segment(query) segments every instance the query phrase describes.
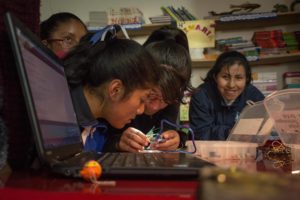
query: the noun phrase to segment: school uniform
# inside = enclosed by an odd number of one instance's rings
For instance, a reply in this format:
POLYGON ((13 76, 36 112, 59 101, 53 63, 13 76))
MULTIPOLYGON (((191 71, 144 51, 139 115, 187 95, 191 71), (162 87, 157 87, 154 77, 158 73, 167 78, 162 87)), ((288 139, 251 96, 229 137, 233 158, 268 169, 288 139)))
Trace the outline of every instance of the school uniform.
MULTIPOLYGON (((136 116, 136 117, 131 123, 126 125, 123 129, 114 129, 113 127, 109 127, 108 130, 108 139, 104 148, 104 151, 111 152, 117 151, 117 144, 119 143, 122 133, 129 127, 133 127, 141 131, 146 134, 151 130, 156 130, 160 129, 161 124, 161 120, 165 119, 174 124, 176 124, 179 109, 179 105, 172 104, 161 110, 151 116, 144 114, 136 116)), ((185 143, 187 139, 187 134, 184 133, 180 131, 179 130, 180 142, 179 148, 185 146, 185 143)), ((176 127, 168 126, 170 125, 165 125, 163 131, 170 130, 176 130, 176 127)))
POLYGON ((79 86, 75 88, 71 88, 71 93, 72 99, 78 122, 82 132, 85 128, 86 129, 90 130, 83 133, 82 134, 82 138, 84 146, 84 151, 89 151, 102 152, 103 150, 104 145, 107 139, 107 131, 108 123, 106 120, 102 119, 95 119, 93 116, 85 97, 83 91, 83 86, 79 86))
POLYGON ((264 95, 255 87, 251 84, 247 85, 244 90, 241 94, 232 104, 228 105, 224 100, 217 88, 216 84, 206 82, 199 86, 195 93, 192 95, 190 104, 189 113, 190 129, 191 127, 194 132, 196 140, 226 140, 230 132, 238 118, 243 109, 246 105, 248 100, 255 102, 260 101, 264 99, 264 95))

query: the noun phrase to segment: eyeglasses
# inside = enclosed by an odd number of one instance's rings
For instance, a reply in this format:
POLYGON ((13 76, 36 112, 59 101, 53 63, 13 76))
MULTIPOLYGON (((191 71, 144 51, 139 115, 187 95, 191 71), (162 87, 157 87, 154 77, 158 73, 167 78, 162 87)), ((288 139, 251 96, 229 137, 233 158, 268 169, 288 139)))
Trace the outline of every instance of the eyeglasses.
POLYGON ((71 48, 77 45, 78 43, 74 38, 70 37, 66 36, 68 37, 60 38, 62 39, 55 38, 47 39, 47 42, 60 42, 60 43, 62 47, 62 48, 67 49, 71 48))

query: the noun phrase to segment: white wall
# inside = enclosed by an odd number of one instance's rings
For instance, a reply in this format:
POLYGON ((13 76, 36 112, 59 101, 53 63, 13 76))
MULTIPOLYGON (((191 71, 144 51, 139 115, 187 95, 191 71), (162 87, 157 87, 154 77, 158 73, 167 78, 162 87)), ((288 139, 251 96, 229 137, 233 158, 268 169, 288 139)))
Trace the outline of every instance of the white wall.
MULTIPOLYGON (((144 14, 146 18, 150 16, 161 14, 160 6, 165 6, 172 5, 175 7, 184 6, 189 9, 191 13, 198 17, 202 17, 207 16, 209 11, 223 12, 230 10, 230 5, 239 5, 248 1, 244 0, 41 0, 41 21, 47 18, 54 13, 64 11, 72 12, 78 16, 84 21, 88 21, 88 11, 98 11, 105 10, 110 7, 115 7, 134 6, 139 8, 144 14)), ((255 11, 270 11, 273 9, 273 5, 277 4, 277 3, 289 5, 294 0, 252 0, 247 2, 260 4, 262 6, 255 11)))
MULTIPOLYGON (((165 6, 172 5, 175 7, 184 6, 193 14, 197 17, 200 18, 207 16, 209 11, 221 12, 230 11, 230 5, 239 5, 248 1, 242 0, 41 0, 41 20, 44 20, 53 14, 57 12, 67 11, 75 14, 85 22, 89 21, 89 11, 101 11, 106 10, 111 7, 126 7, 134 6, 139 8, 143 13, 145 17, 146 23, 149 22, 148 17, 161 14, 160 6, 165 6)), ((280 87, 282 87, 282 74, 287 71, 300 71, 299 63, 291 63, 287 64, 283 64, 278 66, 259 66, 251 68, 256 72, 276 71, 278 78, 280 87)), ((269 0, 265 1, 257 0, 252 0, 248 2, 261 4, 261 7, 254 11, 272 11, 275 4, 285 4, 289 6, 293 0, 269 0)), ((217 32, 215 37, 220 38, 230 37, 240 35, 247 39, 251 38, 254 30, 247 31, 235 31, 217 32)), ((208 69, 193 68, 192 83, 194 86, 198 86, 201 82, 201 77, 205 77, 208 69)), ((280 27, 286 30, 300 30, 299 25, 294 26, 280 27)), ((145 37, 141 38, 136 38, 136 40, 142 43, 145 39, 145 37)), ((271 30, 277 27, 269 27, 265 30, 271 30)))

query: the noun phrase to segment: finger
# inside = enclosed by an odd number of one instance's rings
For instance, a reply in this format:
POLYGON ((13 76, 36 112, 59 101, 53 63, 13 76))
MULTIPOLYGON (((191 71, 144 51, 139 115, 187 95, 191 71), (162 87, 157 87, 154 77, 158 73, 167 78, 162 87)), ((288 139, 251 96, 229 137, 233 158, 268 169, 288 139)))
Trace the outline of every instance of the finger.
POLYGON ((178 149, 176 148, 180 145, 179 144, 180 141, 175 138, 174 139, 170 139, 165 141, 166 142, 160 143, 158 143, 154 145, 155 148, 159 150, 171 150, 178 149))
POLYGON ((145 142, 144 140, 134 133, 131 132, 133 131, 126 131, 121 138, 122 145, 123 149, 127 149, 126 150, 128 149, 127 145, 128 146, 131 148, 138 150, 142 150, 144 149, 144 145, 148 142, 145 142))
POLYGON ((127 140, 126 142, 129 147, 139 150, 143 150, 144 149, 144 145, 133 139, 131 140, 127 140))
POLYGON ((170 131, 166 131, 161 134, 161 137, 167 139, 175 138, 176 137, 180 135, 175 131, 173 130, 168 130, 170 131))
POLYGON ((129 133, 128 134, 128 138, 129 140, 133 140, 134 142, 139 144, 143 146, 147 146, 150 141, 149 140, 142 132, 138 131, 133 132, 133 131, 129 133))
POLYGON ((159 145, 154 148, 157 150, 176 150, 178 146, 179 145, 173 144, 175 145, 169 145, 157 144, 159 145))
POLYGON ((131 146, 130 144, 131 143, 127 144, 128 142, 127 142, 123 140, 124 141, 120 141, 120 146, 119 144, 120 150, 122 150, 123 151, 135 153, 139 151, 139 149, 136 149, 131 146))
POLYGON ((137 129, 134 129, 133 127, 132 132, 133 133, 141 138, 145 141, 150 142, 149 138, 142 132, 137 129))
POLYGON ((127 151, 132 153, 136 153, 140 151, 140 149, 135 148, 130 145, 126 145, 126 147, 125 147, 127 151))

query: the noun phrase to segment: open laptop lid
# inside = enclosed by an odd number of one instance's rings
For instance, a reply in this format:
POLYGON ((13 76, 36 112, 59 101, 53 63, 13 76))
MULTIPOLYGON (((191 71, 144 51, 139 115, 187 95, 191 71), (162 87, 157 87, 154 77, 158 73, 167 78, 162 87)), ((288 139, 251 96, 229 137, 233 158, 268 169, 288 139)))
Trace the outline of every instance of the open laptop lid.
POLYGON ((26 104, 37 149, 40 157, 44 160, 62 159, 78 153, 82 150, 82 145, 81 136, 71 98, 63 66, 53 53, 42 44, 39 39, 16 18, 10 13, 5 13, 5 21, 16 61, 16 65, 20 80, 26 104))

